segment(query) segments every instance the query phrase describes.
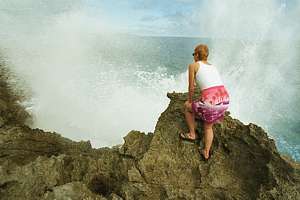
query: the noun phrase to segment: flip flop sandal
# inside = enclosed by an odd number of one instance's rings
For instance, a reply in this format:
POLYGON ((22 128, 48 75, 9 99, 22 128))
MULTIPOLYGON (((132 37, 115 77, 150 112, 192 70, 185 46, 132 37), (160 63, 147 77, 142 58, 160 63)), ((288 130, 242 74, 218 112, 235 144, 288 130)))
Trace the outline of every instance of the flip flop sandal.
POLYGON ((189 137, 191 136, 187 133, 180 133, 179 136, 181 139, 189 141, 194 142, 198 139, 197 138, 193 139, 189 137))

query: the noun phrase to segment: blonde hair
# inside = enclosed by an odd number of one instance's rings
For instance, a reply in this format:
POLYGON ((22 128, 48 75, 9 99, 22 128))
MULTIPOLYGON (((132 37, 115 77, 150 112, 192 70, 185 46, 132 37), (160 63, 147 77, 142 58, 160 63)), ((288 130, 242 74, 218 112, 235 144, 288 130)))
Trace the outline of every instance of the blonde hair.
POLYGON ((207 46, 208 45, 202 44, 200 44, 195 47, 195 52, 198 53, 199 57, 199 60, 204 60, 206 61, 209 54, 209 50, 207 46))

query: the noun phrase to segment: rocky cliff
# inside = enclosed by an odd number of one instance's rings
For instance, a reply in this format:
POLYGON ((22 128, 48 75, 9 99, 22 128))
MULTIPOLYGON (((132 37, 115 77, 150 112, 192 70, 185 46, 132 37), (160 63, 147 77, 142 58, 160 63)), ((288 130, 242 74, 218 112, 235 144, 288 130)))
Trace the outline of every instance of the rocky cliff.
MULTIPOLYGON (((59 134, 54 132, 46 132, 40 129, 32 129, 23 123, 29 117, 25 110, 19 104, 4 80, 0 78, 0 115, 0 200, 26 199, 61 200, 70 199, 75 200, 90 199, 109 200, 178 199, 229 200, 276 199, 293 200, 300 199, 300 168, 299 164, 279 154, 274 142, 261 127, 254 124, 245 125, 237 119, 233 119, 228 111, 222 124, 215 124, 213 128, 215 135, 212 148, 213 154, 208 162, 202 161, 197 148, 204 146, 201 139, 197 144, 181 141, 178 136, 179 132, 187 130, 183 112, 183 103, 187 98, 186 94, 176 93, 171 93, 167 95, 170 100, 169 106, 158 119, 154 132, 146 134, 138 131, 131 131, 124 138, 124 144, 110 148, 93 149, 89 141, 75 142, 63 137, 59 134)), ((197 130, 201 138, 203 133, 200 121, 197 130)))

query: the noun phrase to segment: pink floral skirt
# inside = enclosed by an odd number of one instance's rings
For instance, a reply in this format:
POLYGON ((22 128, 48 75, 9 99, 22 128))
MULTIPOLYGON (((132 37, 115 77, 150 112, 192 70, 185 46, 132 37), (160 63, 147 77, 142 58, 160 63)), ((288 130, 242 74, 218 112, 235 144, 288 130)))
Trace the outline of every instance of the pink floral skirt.
POLYGON ((216 86, 208 88, 205 89, 201 91, 201 96, 200 100, 194 101, 192 103, 192 109, 195 114, 197 118, 201 118, 204 121, 210 123, 214 123, 222 121, 224 117, 225 111, 228 109, 229 105, 229 95, 226 89, 223 85, 219 86, 216 86))

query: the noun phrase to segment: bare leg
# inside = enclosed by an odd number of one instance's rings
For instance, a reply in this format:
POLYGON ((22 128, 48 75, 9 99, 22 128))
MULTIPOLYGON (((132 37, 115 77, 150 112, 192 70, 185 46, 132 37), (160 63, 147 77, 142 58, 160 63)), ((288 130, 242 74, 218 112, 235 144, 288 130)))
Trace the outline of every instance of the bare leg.
POLYGON ((196 126, 195 119, 195 114, 192 112, 191 103, 190 104, 187 100, 184 105, 185 107, 185 109, 184 109, 186 121, 188 125, 189 129, 189 134, 191 139, 195 139, 196 138, 195 131, 196 126))
POLYGON ((214 134, 213 136, 213 131, 212 126, 213 128, 213 123, 210 123, 204 122, 204 133, 205 133, 204 137, 205 147, 203 151, 203 154, 206 159, 209 157, 209 151, 211 147, 213 140, 214 134))

